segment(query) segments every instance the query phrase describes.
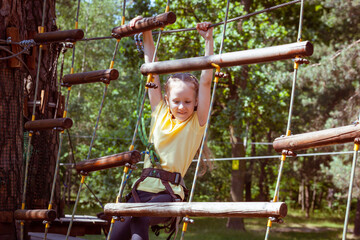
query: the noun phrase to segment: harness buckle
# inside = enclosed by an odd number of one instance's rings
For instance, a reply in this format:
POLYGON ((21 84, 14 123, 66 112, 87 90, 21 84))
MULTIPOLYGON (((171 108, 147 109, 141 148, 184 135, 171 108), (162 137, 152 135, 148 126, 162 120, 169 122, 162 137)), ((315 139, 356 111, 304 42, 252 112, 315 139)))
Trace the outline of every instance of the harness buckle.
POLYGON ((159 171, 153 170, 149 173, 148 177, 149 176, 150 177, 161 178, 160 173, 159 171))
POLYGON ((175 172, 174 184, 175 183, 177 185, 179 185, 181 181, 181 174, 177 172, 175 172))

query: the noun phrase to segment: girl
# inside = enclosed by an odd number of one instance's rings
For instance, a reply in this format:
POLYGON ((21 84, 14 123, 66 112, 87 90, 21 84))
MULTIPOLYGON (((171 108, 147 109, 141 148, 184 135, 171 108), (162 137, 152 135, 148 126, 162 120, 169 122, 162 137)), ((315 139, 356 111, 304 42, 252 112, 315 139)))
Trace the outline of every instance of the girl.
MULTIPOLYGON (((182 179, 191 163, 201 143, 204 131, 210 104, 210 90, 213 73, 213 69, 201 71, 200 84, 196 78, 188 73, 178 73, 169 77, 165 85, 165 94, 163 99, 160 88, 149 88, 149 98, 152 111, 150 141, 152 144, 151 148, 156 151, 156 156, 145 159, 143 171, 140 178, 134 184, 131 197, 128 202, 165 202, 180 201, 184 200, 186 189, 182 179)), ((148 232, 150 226, 169 222, 172 218, 152 217, 126 217, 124 222, 117 221, 112 232, 111 239, 116 240, 144 240, 149 239, 148 232)), ((205 56, 213 55, 213 29, 209 27, 210 23, 206 22, 197 24, 197 31, 205 40, 205 56)), ((155 49, 151 31, 143 32, 144 44, 144 55, 146 63, 151 62, 155 49)), ((154 83, 160 87, 159 75, 154 76, 154 83)), ((136 21, 142 18, 138 17, 131 21, 130 26, 134 26, 136 21)))

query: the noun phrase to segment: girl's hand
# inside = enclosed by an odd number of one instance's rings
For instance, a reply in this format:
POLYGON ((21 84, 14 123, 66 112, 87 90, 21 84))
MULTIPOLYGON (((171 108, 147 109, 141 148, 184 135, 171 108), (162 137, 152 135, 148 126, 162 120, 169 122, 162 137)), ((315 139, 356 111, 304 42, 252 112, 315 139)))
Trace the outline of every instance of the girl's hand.
POLYGON ((130 20, 129 24, 130 28, 134 28, 137 21, 141 20, 142 19, 144 18, 142 16, 138 16, 136 17, 131 20, 130 20))
POLYGON ((209 28, 209 26, 212 24, 209 22, 204 22, 202 23, 198 23, 196 27, 198 32, 205 40, 209 40, 212 39, 213 33, 213 27, 209 28))

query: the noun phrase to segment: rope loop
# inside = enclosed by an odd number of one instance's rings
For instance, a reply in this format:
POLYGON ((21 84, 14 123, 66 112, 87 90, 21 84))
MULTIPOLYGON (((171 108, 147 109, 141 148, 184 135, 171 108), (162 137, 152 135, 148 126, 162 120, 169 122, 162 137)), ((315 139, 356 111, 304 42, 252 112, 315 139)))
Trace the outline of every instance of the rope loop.
POLYGON ((32 47, 36 45, 36 42, 32 39, 28 40, 23 40, 19 42, 19 45, 24 48, 28 48, 32 47))

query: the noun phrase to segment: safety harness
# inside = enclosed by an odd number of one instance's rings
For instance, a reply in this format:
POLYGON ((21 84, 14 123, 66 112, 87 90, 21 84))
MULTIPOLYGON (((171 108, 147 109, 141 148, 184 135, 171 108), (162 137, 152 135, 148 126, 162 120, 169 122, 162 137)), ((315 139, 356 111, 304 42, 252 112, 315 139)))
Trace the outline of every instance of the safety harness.
POLYGON ((166 190, 175 200, 176 201, 181 201, 183 200, 179 196, 175 194, 169 183, 169 182, 175 185, 180 185, 183 187, 185 195, 187 195, 188 191, 185 185, 180 173, 176 172, 170 172, 162 169, 150 168, 146 168, 144 169, 143 169, 140 177, 135 183, 132 190, 132 195, 135 201, 136 202, 140 202, 139 196, 138 195, 136 191, 138 185, 148 177, 151 177, 160 179, 166 190))

